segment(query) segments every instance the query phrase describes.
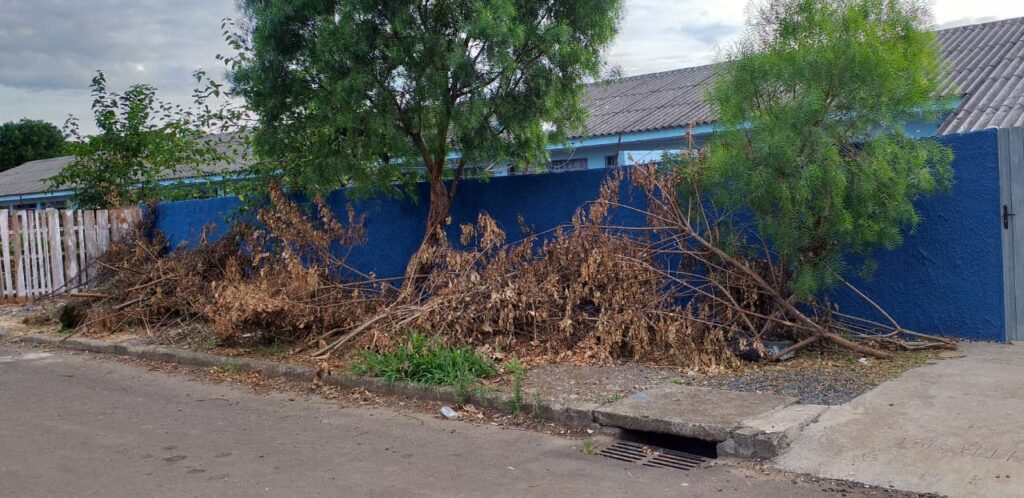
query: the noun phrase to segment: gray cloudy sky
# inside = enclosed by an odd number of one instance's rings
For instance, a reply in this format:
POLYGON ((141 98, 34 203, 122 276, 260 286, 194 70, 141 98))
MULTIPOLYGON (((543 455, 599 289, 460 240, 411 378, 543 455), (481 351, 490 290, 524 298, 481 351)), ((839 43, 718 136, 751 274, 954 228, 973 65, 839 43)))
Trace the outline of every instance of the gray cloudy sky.
MULTIPOLYGON (((155 85, 164 99, 187 104, 192 87, 191 73, 200 66, 219 74, 221 66, 213 57, 226 49, 220 30, 221 19, 237 15, 233 0, 0 0, 0 123, 25 117, 48 120, 60 126, 69 113, 81 117, 84 131, 95 130, 90 121, 88 85, 96 69, 104 69, 110 89, 121 90, 132 83, 143 82, 155 85)), ((741 33, 747 0, 626 0, 626 16, 619 36, 608 54, 612 64, 620 67, 625 76, 708 63, 715 59, 717 47, 731 43, 741 33)), ((933 4, 936 23, 943 27, 1024 15, 1024 2, 1017 0, 936 0, 933 4)))

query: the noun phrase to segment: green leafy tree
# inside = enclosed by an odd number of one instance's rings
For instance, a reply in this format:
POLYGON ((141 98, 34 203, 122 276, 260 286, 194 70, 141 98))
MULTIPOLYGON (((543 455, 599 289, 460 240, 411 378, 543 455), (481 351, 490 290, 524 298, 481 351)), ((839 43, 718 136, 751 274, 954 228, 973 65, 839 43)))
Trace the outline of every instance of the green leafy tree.
POLYGON ((209 173, 219 165, 237 159, 241 147, 238 143, 237 125, 242 112, 227 105, 213 106, 208 99, 221 96, 219 84, 205 78, 205 73, 198 71, 194 74, 201 85, 194 93, 194 107, 187 108, 158 99, 155 87, 143 84, 132 85, 123 93, 108 91, 104 74, 100 71, 91 82, 92 108, 98 135, 83 136, 76 118, 69 117, 64 130, 72 140, 68 144, 68 151, 76 157, 61 172, 48 180, 51 190, 72 189, 74 203, 81 208, 100 208, 131 205, 158 199, 188 197, 199 190, 168 181, 182 176, 199 177, 209 173))
POLYGON ((909 120, 935 119, 941 106, 936 101, 941 78, 939 53, 934 33, 927 31, 928 10, 915 2, 899 0, 777 0, 760 7, 748 33, 718 70, 708 100, 717 114, 717 128, 708 145, 708 160, 702 172, 707 192, 716 203, 752 212, 760 233, 771 241, 789 276, 784 286, 802 298, 833 285, 848 267, 851 253, 868 258, 876 247, 894 248, 902 244, 904 232, 921 222, 913 201, 952 185, 951 151, 936 141, 909 139, 902 127, 909 120))
POLYGON ((602 69, 601 52, 614 37, 621 9, 621 0, 400 0, 381 2, 374 0, 293 1, 287 0, 244 0, 240 3, 247 16, 247 52, 239 61, 232 77, 236 89, 260 120, 253 139, 257 156, 265 159, 265 170, 278 176, 286 186, 310 191, 349 186, 356 193, 391 189, 424 178, 429 182, 429 208, 423 247, 431 245, 448 216, 460 179, 470 174, 486 174, 488 165, 507 162, 538 165, 547 162, 546 144, 564 141, 569 133, 583 128, 582 98, 585 79, 598 77, 602 69))
POLYGON ((60 129, 50 123, 39 120, 23 119, 17 122, 12 121, 0 125, 0 171, 6 170, 26 162, 41 159, 53 158, 63 154, 65 139, 60 129))

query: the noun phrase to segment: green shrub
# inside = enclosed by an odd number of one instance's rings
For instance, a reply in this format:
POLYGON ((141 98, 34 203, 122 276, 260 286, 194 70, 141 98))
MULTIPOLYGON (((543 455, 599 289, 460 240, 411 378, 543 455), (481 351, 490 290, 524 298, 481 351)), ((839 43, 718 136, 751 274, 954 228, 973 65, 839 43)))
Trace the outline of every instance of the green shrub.
POLYGON ((60 325, 62 330, 72 331, 78 327, 85 319, 87 313, 88 305, 81 301, 70 301, 59 307, 56 318, 60 325))
POLYGON ((446 345, 436 338, 429 338, 414 332, 406 342, 392 351, 385 353, 363 350, 359 352, 359 358, 352 366, 352 373, 362 376, 380 377, 392 382, 405 381, 428 385, 449 386, 466 386, 485 378, 495 376, 498 370, 490 359, 468 347, 459 348, 446 345))
POLYGON ((524 377, 526 369, 515 355, 503 367, 505 371, 511 375, 512 381, 512 396, 510 401, 510 405, 513 413, 517 415, 521 412, 522 402, 522 381, 524 377))

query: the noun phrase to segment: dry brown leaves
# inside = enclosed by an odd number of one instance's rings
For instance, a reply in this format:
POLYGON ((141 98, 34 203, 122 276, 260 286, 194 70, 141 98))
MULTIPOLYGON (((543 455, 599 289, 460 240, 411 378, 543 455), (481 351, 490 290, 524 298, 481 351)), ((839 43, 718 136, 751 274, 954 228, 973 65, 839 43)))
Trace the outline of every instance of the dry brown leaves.
POLYGON ((453 343, 492 346, 495 350, 516 352, 525 357, 555 357, 558 361, 603 362, 620 359, 668 359, 700 368, 734 365, 735 359, 728 347, 727 329, 707 325, 708 320, 694 319, 707 312, 697 302, 683 308, 674 293, 666 291, 670 284, 657 258, 658 248, 645 236, 624 227, 609 227, 609 209, 617 204, 623 174, 618 173, 603 185, 600 199, 577 211, 571 225, 512 244, 505 244, 505 234, 486 213, 481 213, 475 224, 462 226, 460 243, 471 249, 456 249, 443 238, 434 255, 435 267, 423 286, 424 310, 414 324, 423 329, 435 331, 453 343))
POLYGON ((450 343, 477 346, 497 355, 516 354, 527 360, 587 363, 642 359, 701 370, 736 366, 736 342, 758 342, 765 333, 785 334, 793 322, 776 310, 769 295, 785 277, 764 258, 737 259, 715 254, 722 240, 717 224, 701 206, 685 204, 685 180, 649 165, 629 170, 630 184, 647 199, 644 211, 618 201, 627 173, 615 170, 601 188, 600 198, 577 211, 570 224, 508 244, 504 230, 484 212, 473 224, 462 225, 459 248, 440 234, 440 243, 422 255, 432 268, 416 292, 399 292, 390 281, 361 273, 346 264, 345 250, 365 242, 364 220, 349 208, 346 223, 335 218, 323 198, 315 198, 308 213, 272 184, 267 206, 257 212, 258 225, 236 224, 227 236, 191 249, 170 251, 160 234, 151 234, 152 219, 143 220, 126 240, 116 243, 100 262, 99 277, 92 290, 111 296, 91 306, 83 329, 111 331, 140 326, 161 341, 196 340, 196 330, 207 330, 222 345, 254 345, 278 339, 319 349, 341 340, 349 351, 356 345, 386 349, 414 328, 439 335, 450 343), (632 209, 648 219, 644 227, 614 225, 612 212, 632 209), (360 336, 348 343, 348 332, 360 336))
POLYGON ((202 324, 201 330, 211 329, 220 345, 257 344, 280 339, 288 342, 308 340, 325 331, 352 326, 382 307, 390 287, 370 277, 347 283, 340 277, 351 272, 343 259, 331 253, 331 242, 340 242, 347 247, 360 243, 364 237, 362 221, 350 208, 347 225, 336 220, 321 197, 314 200, 315 213, 307 215, 277 187, 271 185, 269 203, 256 215, 260 228, 236 223, 228 234, 215 242, 207 242, 204 234, 198 247, 170 251, 160 233, 151 234, 153 218, 144 219, 127 238, 114 244, 98 263, 102 269, 91 290, 111 296, 92 305, 82 327, 86 330, 115 331, 130 328, 143 328, 158 338, 172 343, 181 338, 166 335, 173 331, 188 336, 194 329, 189 324, 202 324))

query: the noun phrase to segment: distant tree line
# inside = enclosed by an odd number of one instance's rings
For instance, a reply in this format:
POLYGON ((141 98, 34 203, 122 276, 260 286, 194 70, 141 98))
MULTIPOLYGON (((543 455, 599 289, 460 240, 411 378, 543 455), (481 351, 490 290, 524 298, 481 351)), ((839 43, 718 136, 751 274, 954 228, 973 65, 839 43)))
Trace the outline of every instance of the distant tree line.
POLYGON ((46 121, 27 119, 17 121, 10 121, 0 125, 0 172, 30 161, 56 157, 66 154, 66 143, 64 135, 58 127, 46 121))

